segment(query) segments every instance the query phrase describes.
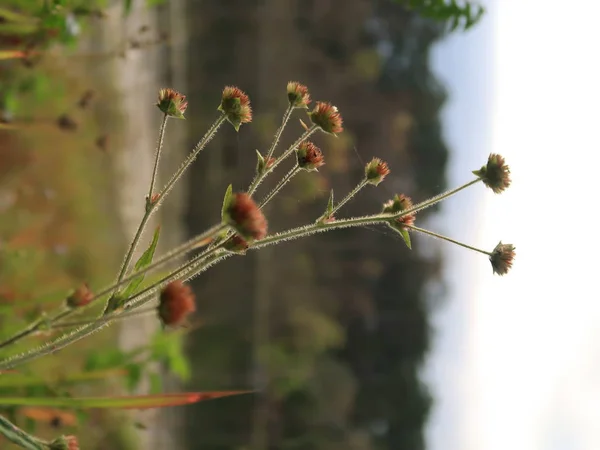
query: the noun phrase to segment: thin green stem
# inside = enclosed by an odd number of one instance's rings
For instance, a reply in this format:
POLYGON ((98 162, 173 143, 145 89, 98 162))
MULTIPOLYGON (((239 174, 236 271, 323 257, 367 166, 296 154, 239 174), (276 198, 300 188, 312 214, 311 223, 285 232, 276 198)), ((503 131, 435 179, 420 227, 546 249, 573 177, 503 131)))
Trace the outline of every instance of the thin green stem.
POLYGON ((259 206, 259 208, 263 208, 286 184, 298 173, 300 169, 298 165, 296 164, 280 181, 277 185, 262 201, 259 206))
POLYGON ((290 105, 286 110, 283 117, 281 126, 280 126, 275 135, 266 157, 265 160, 268 161, 273 155, 276 147, 279 141, 283 131, 292 114, 294 108, 290 105))
POLYGON ((315 132, 319 129, 314 125, 307 130, 285 151, 281 156, 277 158, 273 164, 261 174, 258 174, 252 182, 248 190, 248 194, 252 195, 256 190, 269 173, 273 172, 275 168, 291 154, 295 151, 298 146, 315 132))
POLYGON ((48 443, 29 434, 12 423, 4 417, 0 415, 0 433, 6 437, 10 441, 28 450, 43 450, 49 448, 49 443, 48 443))
POLYGON ((160 193, 159 201, 162 201, 171 190, 175 184, 181 177, 185 171, 193 162, 197 156, 213 138, 221 125, 226 121, 226 117, 223 113, 211 126, 200 141, 196 145, 178 170, 167 183, 160 193))
POLYGON ((333 209, 330 215, 333 216, 340 209, 350 200, 363 188, 367 185, 368 181, 365 177, 350 193, 348 193, 333 209))
POLYGON ((401 217, 420 211, 456 194, 457 193, 481 181, 481 178, 476 178, 476 179, 456 188, 435 196, 408 209, 395 214, 392 217, 396 218, 401 217))
POLYGON ((406 228, 446 241, 460 246, 467 249, 472 250, 492 257, 492 253, 483 250, 466 244, 453 239, 448 237, 434 232, 418 227, 410 225, 405 225, 406 228))
POLYGON ((156 181, 158 173, 158 167, 162 149, 164 140, 164 136, 169 115, 165 114, 164 115, 160 128, 159 133, 159 137, 155 157, 155 161, 151 180, 148 197, 148 201, 151 202, 156 181))

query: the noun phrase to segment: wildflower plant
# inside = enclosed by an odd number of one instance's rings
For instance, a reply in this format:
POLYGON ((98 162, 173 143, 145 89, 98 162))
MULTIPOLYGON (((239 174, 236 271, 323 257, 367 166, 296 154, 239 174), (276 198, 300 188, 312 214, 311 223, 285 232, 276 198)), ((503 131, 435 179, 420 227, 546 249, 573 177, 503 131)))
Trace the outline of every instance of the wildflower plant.
MULTIPOLYGON (((435 237, 487 255, 495 274, 504 275, 511 269, 515 254, 514 245, 500 243, 490 251, 478 249, 416 225, 417 213, 446 199, 473 185, 481 183, 498 194, 510 186, 510 170, 501 156, 492 154, 481 169, 473 171, 475 178, 463 185, 417 204, 400 192, 382 206, 373 205, 373 213, 356 217, 340 217, 341 210, 358 192, 367 186, 377 187, 391 173, 387 163, 377 158, 366 164, 363 177, 351 191, 337 202, 332 190, 323 214, 311 223, 279 232, 268 232, 268 219, 261 209, 300 171, 316 171, 325 164, 325 153, 308 139, 316 133, 335 135, 343 132, 341 112, 329 102, 317 102, 313 109, 309 110, 310 96, 307 87, 297 82, 287 84, 288 107, 271 144, 264 154, 258 151, 254 177, 247 189, 234 191, 231 184, 225 192, 220 218, 213 226, 186 242, 158 257, 154 257, 161 230, 156 229, 148 246, 136 263, 132 265, 133 254, 140 243, 149 218, 167 198, 172 189, 201 152, 208 148, 210 142, 225 122, 229 122, 236 130, 253 120, 249 96, 236 86, 226 86, 217 105, 218 116, 178 169, 160 190, 156 186, 158 169, 168 118, 183 118, 187 107, 185 96, 172 89, 160 89, 157 105, 163 116, 160 127, 153 171, 143 210, 144 214, 113 284, 93 291, 86 285, 80 286, 68 297, 60 310, 45 314, 25 328, 0 343, 0 348, 9 347, 43 330, 60 333, 49 338, 44 344, 23 353, 16 353, 0 361, 0 373, 58 351, 98 331, 114 322, 148 310, 151 305, 158 319, 165 327, 176 327, 185 322, 187 316, 195 310, 195 296, 186 282, 227 258, 288 241, 344 228, 378 225, 388 227, 400 234, 407 246, 411 248, 410 233, 417 232, 435 237), (280 136, 296 109, 307 114, 311 123, 297 139, 282 151, 278 151, 280 136), (295 161, 291 170, 282 176, 272 191, 260 194, 259 187, 267 177, 274 175, 280 164, 289 159, 295 161), (147 287, 141 288, 145 276, 183 257, 187 260, 147 287), (87 322, 69 322, 70 317, 103 301, 104 307, 98 316, 87 322)), ((63 436, 51 441, 44 441, 28 434, 0 416, 0 433, 26 448, 40 449, 77 448, 77 439, 72 436, 63 436)))

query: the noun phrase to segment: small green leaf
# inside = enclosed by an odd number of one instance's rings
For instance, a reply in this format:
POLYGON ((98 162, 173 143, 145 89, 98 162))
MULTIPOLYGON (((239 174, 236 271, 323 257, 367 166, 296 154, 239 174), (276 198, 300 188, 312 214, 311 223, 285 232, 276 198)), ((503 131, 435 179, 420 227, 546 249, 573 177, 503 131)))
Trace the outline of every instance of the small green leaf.
POLYGON ((223 222, 227 222, 227 210, 229 206, 231 199, 233 195, 233 189, 231 184, 230 184, 227 189, 224 198, 222 208, 222 212, 221 216, 223 222))
MULTIPOLYGON (((159 238, 160 232, 160 225, 155 230, 151 244, 141 256, 136 263, 134 267, 136 272, 143 269, 152 263, 153 258, 159 238)), ((121 295, 122 298, 127 299, 133 295, 136 291, 136 290, 142 282, 145 276, 146 275, 142 274, 133 279, 129 284, 121 295)))
POLYGON ((411 241, 409 233, 407 229, 401 229, 403 230, 398 230, 408 248, 411 249, 412 249, 411 245, 411 241))
POLYGON ((331 190, 329 199, 326 211, 326 216, 328 217, 332 215, 334 204, 334 195, 333 190, 331 190))
POLYGON ((265 160, 263 156, 261 154, 258 149, 256 149, 257 157, 257 165, 256 170, 257 174, 261 174, 264 170, 265 166, 265 160))

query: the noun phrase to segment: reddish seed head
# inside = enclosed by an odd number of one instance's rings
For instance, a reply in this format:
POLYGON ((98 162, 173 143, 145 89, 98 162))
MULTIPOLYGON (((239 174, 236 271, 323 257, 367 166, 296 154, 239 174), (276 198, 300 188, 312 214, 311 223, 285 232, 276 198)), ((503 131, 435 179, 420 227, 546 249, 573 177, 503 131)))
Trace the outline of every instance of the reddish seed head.
POLYGON ((290 105, 295 108, 308 108, 308 104, 310 103, 310 96, 308 92, 308 88, 306 86, 294 81, 290 81, 287 85, 287 94, 290 105))
MULTIPOLYGON (((411 199, 403 194, 396 194, 392 200, 390 200, 384 204, 383 212, 393 214, 408 210, 413 207, 411 199)), ((415 212, 407 215, 393 219, 393 225, 400 226, 403 230, 405 225, 412 226, 415 222, 415 212)))
POLYGON ((505 275, 511 269, 515 255, 515 247, 511 244, 503 244, 500 242, 494 249, 489 259, 492 265, 493 273, 500 275, 505 275))
POLYGON ((337 108, 329 103, 321 102, 317 102, 315 107, 312 112, 309 113, 311 120, 316 126, 320 127, 323 131, 334 135, 343 131, 342 125, 343 121, 341 116, 339 113, 337 108))
POLYGON ((160 295, 160 302, 158 308, 158 315, 163 324, 167 326, 175 326, 180 324, 190 313, 194 312, 196 308, 195 301, 195 297, 190 287, 178 280, 168 284, 162 291, 160 295))
POLYGON ((377 185, 390 173, 387 163, 378 158, 374 158, 365 166, 365 176, 367 180, 370 184, 377 185))
POLYGON ((265 238, 267 231, 267 222, 265 216, 250 196, 246 193, 237 193, 232 196, 226 211, 228 219, 228 223, 235 228, 238 233, 246 240, 253 240, 265 238))
POLYGON ((224 113, 228 120, 234 127, 238 131, 241 124, 252 122, 252 110, 249 98, 243 91, 236 87, 232 86, 226 86, 223 91, 221 103, 218 109, 224 113))
POLYGON ((511 183, 510 173, 510 169, 508 165, 506 165, 504 157, 497 154, 490 154, 488 158, 487 164, 480 169, 472 172, 477 176, 480 177, 485 185, 491 189, 494 193, 499 194, 509 187, 511 183))
POLYGON ((170 88, 164 88, 159 91, 158 101, 157 105, 160 110, 168 116, 183 119, 188 103, 185 101, 186 97, 177 91, 170 88))
POLYGON ((303 169, 309 171, 316 171, 317 169, 325 164, 323 155, 320 149, 310 141, 303 141, 299 146, 296 152, 297 154, 297 158, 298 166, 303 169))
POLYGON ((71 435, 63 436, 56 439, 49 444, 49 450, 79 450, 79 446, 78 441, 76 437, 71 435))
POLYGON ((88 304, 92 301, 94 296, 92 292, 86 283, 85 283, 78 287, 72 295, 68 297, 66 301, 68 306, 71 308, 75 308, 84 306, 88 304))

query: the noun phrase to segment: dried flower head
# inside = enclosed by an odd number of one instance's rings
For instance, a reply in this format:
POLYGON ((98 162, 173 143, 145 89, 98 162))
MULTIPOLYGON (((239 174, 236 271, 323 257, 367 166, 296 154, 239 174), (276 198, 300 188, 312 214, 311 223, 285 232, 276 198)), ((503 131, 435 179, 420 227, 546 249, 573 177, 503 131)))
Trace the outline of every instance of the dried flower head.
POLYGON ((309 171, 316 171, 317 169, 325 164, 323 155, 321 150, 315 145, 309 141, 303 141, 298 147, 296 151, 297 157, 298 166, 302 169, 309 171))
POLYGON ((236 87, 232 86, 226 86, 223 91, 222 96, 222 100, 218 110, 225 114, 228 120, 234 127, 238 131, 241 124, 252 122, 252 111, 249 98, 243 91, 236 87))
POLYGON ((308 108, 308 104, 310 103, 310 96, 308 92, 308 88, 306 86, 294 81, 290 81, 287 85, 287 94, 290 105, 295 108, 308 108))
POLYGON ((499 194, 509 187, 511 183, 510 172, 509 166, 505 164, 505 159, 500 155, 491 153, 489 156, 487 164, 481 167, 481 169, 473 171, 473 174, 481 178, 484 184, 491 189, 494 193, 499 194))
POLYGON ((505 275, 511 269, 512 265, 515 255, 515 247, 511 244, 503 244, 500 242, 494 249, 492 253, 489 258, 493 269, 493 273, 500 275, 505 275))
POLYGON ((341 116, 339 113, 337 108, 329 103, 321 102, 317 102, 316 106, 309 114, 311 120, 316 126, 320 127, 323 131, 334 135, 343 131, 342 125, 343 121, 341 116))
POLYGON ((73 308, 81 307, 87 305, 93 300, 94 296, 92 292, 86 283, 85 283, 76 289, 74 293, 69 296, 66 301, 68 307, 73 308))
POLYGON ((59 128, 60 129, 66 131, 74 131, 78 129, 79 125, 77 121, 67 114, 62 114, 57 120, 57 124, 59 128))
POLYGON ((164 88, 159 91, 158 101, 156 105, 163 113, 171 117, 183 119, 188 103, 185 101, 186 97, 177 91, 170 88, 164 88))
POLYGON ((224 244, 224 249, 229 251, 233 253, 244 255, 249 247, 249 243, 238 234, 234 234, 232 237, 227 240, 224 244))
POLYGON ((370 184, 377 185, 390 173, 387 163, 378 158, 374 158, 365 166, 365 175, 366 179, 370 184))
POLYGON ((56 439, 49 444, 49 450, 79 450, 79 446, 78 441, 76 437, 71 435, 63 436, 56 439))
POLYGON ((195 297, 190 287, 182 282, 178 280, 170 283, 163 289, 160 295, 160 302, 157 309, 159 317, 162 323, 167 326, 175 326, 180 324, 190 313, 194 312, 196 308, 195 301, 195 297))
MULTIPOLYGON (((388 213, 393 214, 408 210, 414 206, 409 196, 405 196, 404 194, 396 194, 394 198, 385 203, 383 209, 383 213, 388 213)), ((410 226, 414 225, 415 219, 415 212, 401 217, 393 218, 393 224, 400 227, 404 229, 406 225, 410 226)))
POLYGON ((244 239, 249 240, 261 239, 266 236, 267 230, 267 222, 265 216, 248 193, 237 193, 232 195, 226 208, 226 220, 244 239))

